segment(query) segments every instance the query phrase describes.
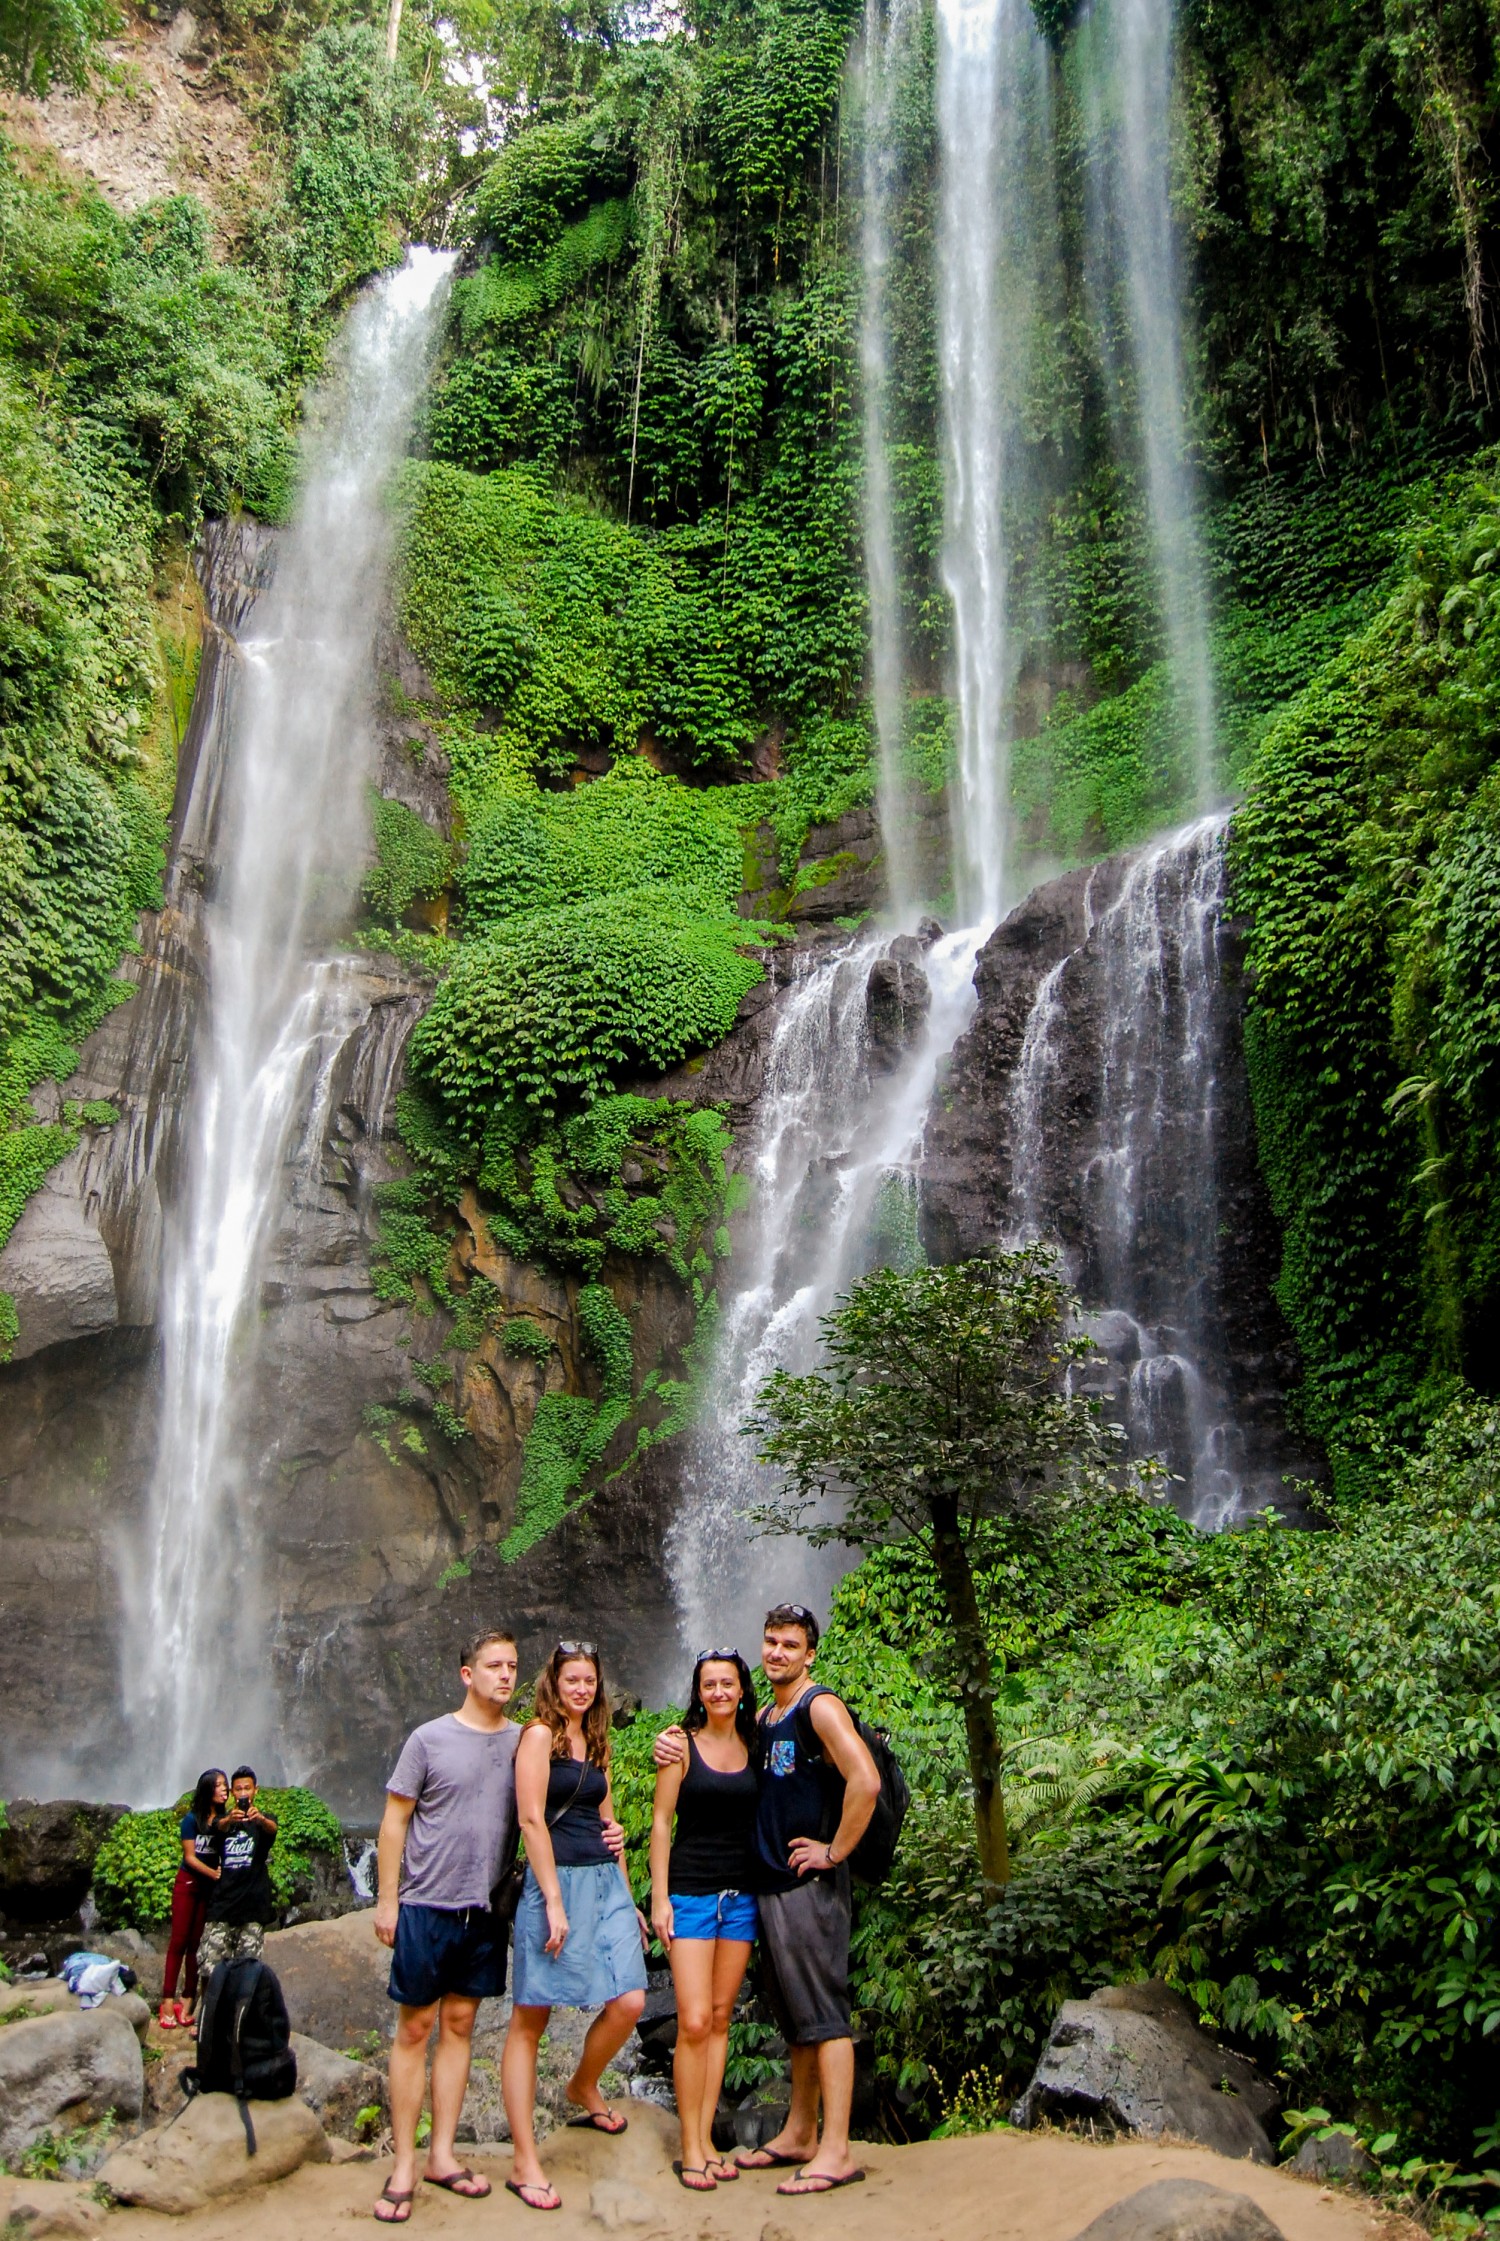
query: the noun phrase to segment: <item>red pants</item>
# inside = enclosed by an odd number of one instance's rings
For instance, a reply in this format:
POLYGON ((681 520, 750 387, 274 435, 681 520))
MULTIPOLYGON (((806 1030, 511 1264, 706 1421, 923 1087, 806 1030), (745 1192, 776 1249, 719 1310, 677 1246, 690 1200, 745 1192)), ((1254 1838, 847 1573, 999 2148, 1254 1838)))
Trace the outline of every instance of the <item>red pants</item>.
POLYGON ((198 1948, 205 1924, 209 1890, 209 1881, 184 1867, 178 1869, 171 1897, 170 1926, 163 1984, 163 2001, 175 1996, 179 1969, 185 1961, 184 1996, 189 2003, 196 1998, 198 1979, 198 1948))

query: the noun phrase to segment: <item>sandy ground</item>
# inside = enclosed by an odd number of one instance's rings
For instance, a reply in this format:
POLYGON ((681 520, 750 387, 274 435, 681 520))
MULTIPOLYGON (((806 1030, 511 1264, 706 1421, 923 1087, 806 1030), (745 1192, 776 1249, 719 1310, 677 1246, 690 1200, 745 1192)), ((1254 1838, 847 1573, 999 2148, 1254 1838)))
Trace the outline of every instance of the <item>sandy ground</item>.
MULTIPOLYGON (((550 2241, 597 2241, 606 2227, 649 2241, 799 2241, 803 2235, 849 2241, 1071 2241, 1101 2210, 1144 2185, 1169 2176, 1199 2179, 1253 2197, 1290 2241, 1398 2241, 1415 2230, 1381 2215, 1365 2202, 1275 2170, 1223 2159, 1199 2148, 1141 2143, 1097 2144, 1056 2133, 999 2133, 951 2141, 860 2148, 868 2181, 832 2196, 797 2200, 776 2196, 777 2173, 751 2174, 705 2198, 684 2192, 670 2171, 676 2128, 664 2113, 632 2101, 629 2133, 615 2140, 589 2134, 557 2133, 543 2147, 544 2162, 563 2197, 563 2210, 544 2218, 502 2191, 510 2165, 507 2151, 463 2151, 494 2183, 495 2195, 478 2205, 422 2188, 410 2227, 433 2241, 546 2234, 550 2241), (610 2216, 608 2181, 627 2182, 629 2225, 610 2216)), ((258 2190, 188 2218, 170 2219, 137 2210, 113 2213, 104 2228, 111 2241, 242 2241, 247 2229, 270 2234, 273 2241, 330 2241, 352 2221, 372 2224, 371 2205, 390 2168, 388 2161, 306 2167, 263 2194, 258 2190)))

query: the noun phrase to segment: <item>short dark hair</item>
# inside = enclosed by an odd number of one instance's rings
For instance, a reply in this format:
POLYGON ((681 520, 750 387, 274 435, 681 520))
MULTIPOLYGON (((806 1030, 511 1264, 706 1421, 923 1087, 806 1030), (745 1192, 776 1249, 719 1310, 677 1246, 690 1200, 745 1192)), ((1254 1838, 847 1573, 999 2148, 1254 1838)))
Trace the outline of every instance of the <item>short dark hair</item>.
POLYGON ((518 1649, 516 1637, 506 1629, 491 1629, 480 1634, 464 1647, 460 1655, 460 1668, 472 1667, 481 1650, 493 1643, 505 1644, 518 1649))
POLYGON ((230 1780, 231 1785, 236 1781, 247 1778, 258 1786, 258 1777, 254 1769, 248 1765, 243 1764, 235 1768, 230 1780))
POLYGON ((809 1650, 816 1650, 820 1636, 818 1621, 810 1609, 798 1603, 780 1603, 770 1609, 765 1616, 763 1627, 796 1625, 804 1631, 809 1650))

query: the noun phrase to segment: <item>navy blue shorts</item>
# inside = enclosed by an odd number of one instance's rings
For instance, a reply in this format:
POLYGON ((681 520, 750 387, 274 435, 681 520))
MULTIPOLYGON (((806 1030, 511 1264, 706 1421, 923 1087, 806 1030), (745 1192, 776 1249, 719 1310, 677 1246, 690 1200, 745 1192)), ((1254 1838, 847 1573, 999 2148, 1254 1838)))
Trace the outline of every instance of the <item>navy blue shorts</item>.
POLYGON ((507 1937, 497 1932, 488 1907, 452 1910, 403 1903, 400 1907, 388 1989, 390 1998, 406 2006, 427 2007, 448 1994, 482 1999, 501 1995, 505 1990, 507 1937))

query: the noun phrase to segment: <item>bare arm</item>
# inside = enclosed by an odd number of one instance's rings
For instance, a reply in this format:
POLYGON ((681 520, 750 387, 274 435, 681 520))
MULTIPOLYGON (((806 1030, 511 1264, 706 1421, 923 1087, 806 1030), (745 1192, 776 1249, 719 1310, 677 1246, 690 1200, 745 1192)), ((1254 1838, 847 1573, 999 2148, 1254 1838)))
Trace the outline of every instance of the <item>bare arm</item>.
POLYGON ((192 1872, 208 1880, 219 1879, 220 1869, 197 1856, 194 1838, 185 1838, 181 1840, 184 1865, 192 1872))
POLYGON ((543 1723, 527 1726, 518 1747, 515 1768, 517 1812, 529 1866, 542 1893, 546 1908, 548 1927, 547 1952, 560 1954, 568 1936, 568 1924, 549 1831, 546 1825, 546 1804, 551 1762, 551 1730, 543 1723))
POLYGON ((650 1861, 652 1925, 664 1949, 670 1951, 674 1929, 668 1882, 669 1857, 678 1795, 684 1771, 680 1763, 657 1766, 650 1843, 650 1861))
POLYGON ((374 1918, 375 1935, 382 1944, 394 1946, 399 1906, 399 1886, 401 1865, 410 1824, 417 1800, 388 1791, 377 1843, 377 1899, 374 1918))
POLYGON ((840 1864, 848 1858, 867 1828, 879 1797, 880 1783, 875 1764, 843 1703, 829 1693, 816 1697, 807 1710, 826 1757, 836 1766, 845 1783, 843 1810, 838 1827, 828 1844, 809 1838, 796 1838, 788 1847, 789 1864, 800 1874, 840 1864))

